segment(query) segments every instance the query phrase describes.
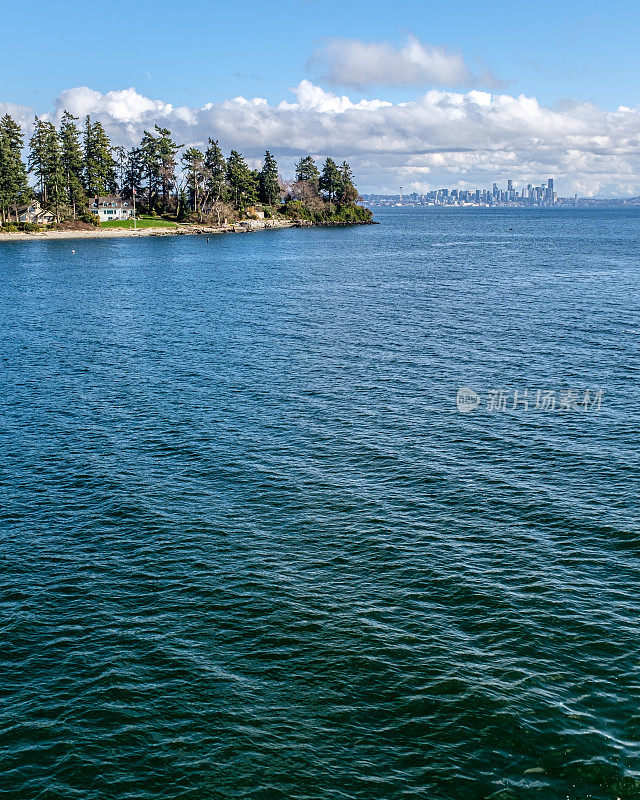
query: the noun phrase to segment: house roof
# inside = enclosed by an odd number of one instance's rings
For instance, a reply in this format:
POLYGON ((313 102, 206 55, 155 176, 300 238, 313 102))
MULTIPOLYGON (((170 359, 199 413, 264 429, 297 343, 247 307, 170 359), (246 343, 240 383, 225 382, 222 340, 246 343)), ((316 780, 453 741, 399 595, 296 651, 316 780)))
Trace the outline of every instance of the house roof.
POLYGON ((119 196, 113 195, 107 196, 95 196, 91 198, 91 203, 94 204, 98 203, 98 206, 108 205, 112 204, 121 205, 130 205, 129 201, 119 196))
POLYGON ((38 209, 40 205, 38 200, 34 200, 29 203, 18 206, 18 213, 23 213, 29 209, 35 206, 38 209))

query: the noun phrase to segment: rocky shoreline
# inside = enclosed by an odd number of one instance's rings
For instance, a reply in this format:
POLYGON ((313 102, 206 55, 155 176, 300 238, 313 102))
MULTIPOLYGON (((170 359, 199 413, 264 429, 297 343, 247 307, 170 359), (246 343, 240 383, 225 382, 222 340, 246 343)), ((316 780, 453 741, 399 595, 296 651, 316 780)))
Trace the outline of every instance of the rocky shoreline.
POLYGON ((318 227, 339 227, 357 225, 378 224, 372 221, 360 222, 314 222, 307 220, 264 219, 266 220, 246 220, 227 225, 213 226, 197 224, 180 224, 176 227, 166 227, 134 229, 104 229, 96 228, 92 230, 53 230, 29 233, 21 232, 0 232, 0 242, 31 240, 55 240, 101 238, 121 238, 147 236, 208 235, 227 233, 246 233, 264 230, 291 228, 318 227))

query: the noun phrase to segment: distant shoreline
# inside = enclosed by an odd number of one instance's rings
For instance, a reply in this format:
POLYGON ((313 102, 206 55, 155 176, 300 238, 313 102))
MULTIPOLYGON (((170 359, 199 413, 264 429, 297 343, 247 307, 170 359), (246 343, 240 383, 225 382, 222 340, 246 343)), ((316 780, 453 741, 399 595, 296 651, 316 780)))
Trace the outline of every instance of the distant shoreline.
POLYGON ((406 209, 448 209, 456 210, 463 209, 510 210, 533 211, 560 210, 564 211, 569 210, 627 208, 636 209, 640 208, 640 202, 629 202, 607 201, 603 200, 591 202, 571 202, 563 203, 559 202, 553 205, 484 204, 466 203, 437 204, 431 203, 376 203, 369 201, 365 201, 361 204, 370 210, 399 208, 406 209))
POLYGON ((231 224, 215 226, 192 224, 182 224, 175 227, 167 227, 131 229, 122 228, 86 230, 52 230, 29 233, 23 232, 0 232, 0 242, 19 241, 125 238, 154 236, 158 237, 182 235, 214 235, 226 233, 246 233, 265 230, 313 227, 338 227, 358 225, 378 224, 372 221, 344 222, 312 222, 308 220, 290 220, 269 219, 265 220, 247 220, 231 224))

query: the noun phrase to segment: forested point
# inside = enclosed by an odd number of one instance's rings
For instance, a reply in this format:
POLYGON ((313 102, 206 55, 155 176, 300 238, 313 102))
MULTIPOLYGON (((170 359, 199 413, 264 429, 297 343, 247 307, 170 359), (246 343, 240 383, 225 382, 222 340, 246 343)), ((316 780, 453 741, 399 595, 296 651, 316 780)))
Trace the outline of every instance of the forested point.
POLYGON ((20 125, 7 113, 0 121, 0 222, 3 230, 30 229, 38 227, 19 221, 21 209, 36 199, 56 223, 75 222, 100 225, 99 217, 89 209, 95 198, 114 195, 135 204, 137 213, 175 222, 221 223, 254 217, 298 219, 314 222, 369 222, 372 213, 357 203, 359 196, 349 164, 345 161, 340 165, 328 157, 320 169, 311 155, 305 155, 297 162, 293 180, 282 179, 275 157, 267 150, 261 169, 251 169, 240 152, 232 150, 226 158, 216 140, 210 137, 205 151, 177 144, 169 129, 155 125, 153 131, 145 131, 139 145, 128 150, 123 147, 113 147, 101 123, 86 116, 82 129, 77 125, 78 119, 65 110, 58 129, 52 122, 35 117, 33 133, 28 142, 28 159, 23 158, 25 139, 20 125))

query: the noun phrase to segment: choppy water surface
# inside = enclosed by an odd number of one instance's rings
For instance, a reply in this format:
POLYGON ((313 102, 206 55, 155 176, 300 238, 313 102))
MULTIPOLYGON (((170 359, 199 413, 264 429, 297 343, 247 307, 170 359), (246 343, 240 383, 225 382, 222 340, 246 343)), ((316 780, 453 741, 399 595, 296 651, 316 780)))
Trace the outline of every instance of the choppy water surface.
POLYGON ((640 798, 640 472, 638 366, 639 211, 389 210, 378 213, 381 226, 269 232, 242 236, 0 244, 0 485, 1 499, 0 797, 23 799, 406 799, 640 798), (603 389, 601 411, 488 410, 487 391, 603 389), (456 411, 456 391, 464 385, 483 395, 482 407, 466 415, 456 411))

